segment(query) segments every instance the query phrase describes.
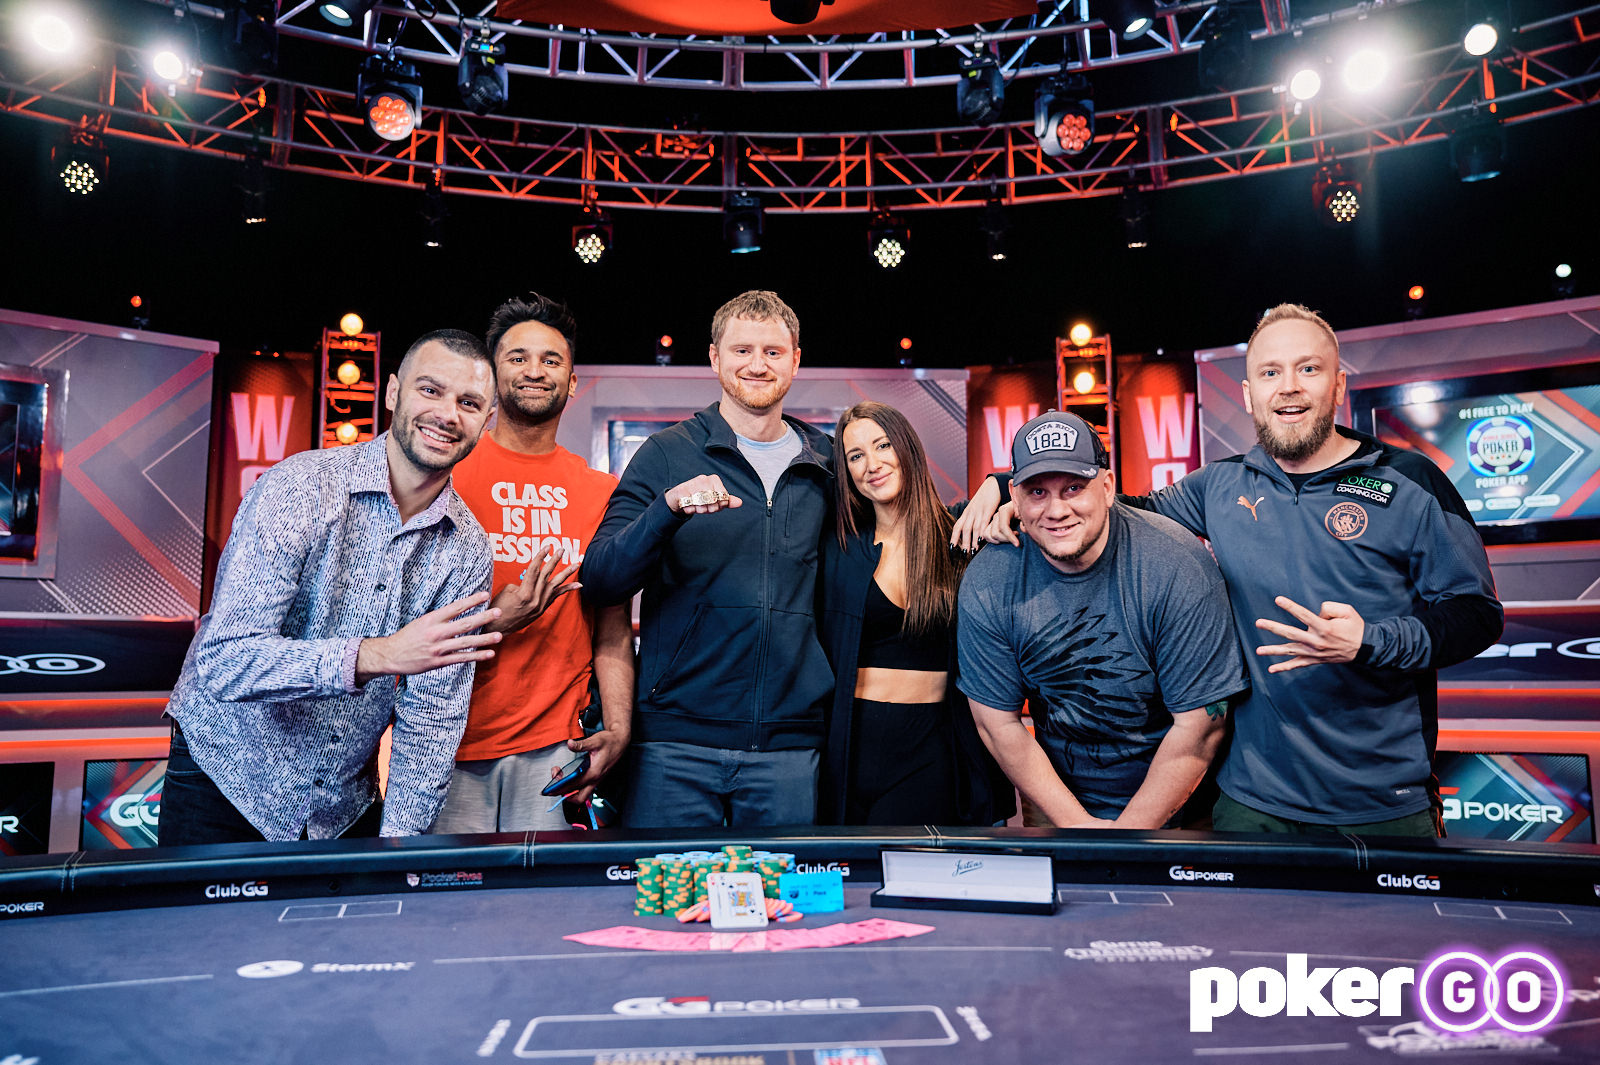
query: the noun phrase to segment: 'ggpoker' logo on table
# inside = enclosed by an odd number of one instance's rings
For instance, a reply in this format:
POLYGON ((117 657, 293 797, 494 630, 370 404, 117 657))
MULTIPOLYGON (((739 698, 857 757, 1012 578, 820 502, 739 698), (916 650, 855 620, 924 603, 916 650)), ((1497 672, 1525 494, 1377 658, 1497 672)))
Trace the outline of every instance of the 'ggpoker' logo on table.
POLYGON ((1518 416, 1498 416, 1479 420, 1470 428, 1467 439, 1467 452, 1470 465, 1482 476, 1507 476, 1519 474, 1532 465, 1535 457, 1533 432, 1529 422, 1518 416))
POLYGON ((1287 954, 1285 971, 1261 965, 1239 974, 1216 965, 1190 971, 1190 1032, 1212 1032, 1213 1022, 1241 1010, 1251 1017, 1398 1017, 1402 1014, 1401 990, 1411 986, 1415 1003, 1430 1023, 1445 1031, 1467 1034, 1492 1023, 1509 1032, 1531 1033, 1553 1024, 1567 1002, 1566 981, 1556 960, 1534 949, 1514 948, 1492 961, 1469 947, 1448 947, 1429 959, 1420 972, 1413 966, 1392 967, 1380 975, 1365 967, 1309 967, 1307 954, 1287 954))
POLYGON ((856 998, 815 998, 780 1000, 712 1000, 705 996, 691 996, 667 997, 651 996, 627 999, 615 1003, 613 1009, 615 1013, 627 1016, 661 1016, 718 1013, 742 1013, 763 1014, 785 1012, 807 1012, 858 1009, 862 1003, 856 998))

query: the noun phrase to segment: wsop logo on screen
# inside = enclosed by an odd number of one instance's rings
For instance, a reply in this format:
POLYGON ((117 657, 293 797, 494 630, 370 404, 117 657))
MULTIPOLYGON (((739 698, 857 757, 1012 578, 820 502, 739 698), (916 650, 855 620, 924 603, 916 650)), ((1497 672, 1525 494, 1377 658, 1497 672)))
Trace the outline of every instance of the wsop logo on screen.
POLYGON ((484 873, 475 871, 459 871, 447 873, 405 873, 405 880, 408 886, 415 888, 442 888, 481 887, 484 883, 484 873))
POLYGON ((1432 874, 1399 874, 1381 873, 1376 878, 1377 886, 1390 889, 1437 892, 1441 890, 1440 877, 1432 874))
POLYGON ((1479 420, 1469 430, 1467 444, 1469 464, 1480 474, 1486 476, 1506 476, 1519 474, 1533 464, 1535 456, 1533 431, 1528 422, 1519 416, 1498 416, 1479 420))
POLYGON ((1312 967, 1306 954, 1288 953, 1284 969, 1259 965, 1240 974, 1219 965, 1190 970, 1190 1032, 1212 1032, 1217 1022, 1240 1011, 1250 1017, 1399 1017, 1410 1002, 1436 1031, 1460 1035, 1482 1031, 1526 1034, 1541 1030, 1555 1022, 1568 1003, 1566 978, 1557 960, 1539 950, 1514 947, 1492 959, 1470 946, 1455 946, 1434 953, 1421 967, 1397 966, 1380 973, 1364 967, 1312 967))
POLYGON ((615 1013, 626 1016, 661 1016, 715 1014, 761 1014, 850 1010, 860 1008, 859 999, 842 997, 777 1000, 713 1000, 706 996, 657 997, 650 996, 626 999, 615 1003, 613 1009, 615 1013))
POLYGON ((1170 879, 1178 882, 1232 882, 1236 878, 1232 872, 1203 870, 1188 866, 1173 865, 1169 868, 1168 873, 1170 879))

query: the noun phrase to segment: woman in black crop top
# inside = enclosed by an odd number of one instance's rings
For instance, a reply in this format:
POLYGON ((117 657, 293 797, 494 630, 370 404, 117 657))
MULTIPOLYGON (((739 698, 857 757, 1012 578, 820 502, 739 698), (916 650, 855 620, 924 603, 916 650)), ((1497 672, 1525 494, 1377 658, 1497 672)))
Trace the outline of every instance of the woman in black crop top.
POLYGON ((948 547, 954 517, 938 499, 922 446, 908 420, 891 406, 868 401, 850 408, 840 418, 836 433, 837 535, 824 537, 820 634, 836 675, 836 692, 829 719, 821 806, 824 819, 833 823, 890 825, 991 824, 1007 815, 1011 790, 976 736, 969 709, 954 683, 957 592, 966 558, 948 547))

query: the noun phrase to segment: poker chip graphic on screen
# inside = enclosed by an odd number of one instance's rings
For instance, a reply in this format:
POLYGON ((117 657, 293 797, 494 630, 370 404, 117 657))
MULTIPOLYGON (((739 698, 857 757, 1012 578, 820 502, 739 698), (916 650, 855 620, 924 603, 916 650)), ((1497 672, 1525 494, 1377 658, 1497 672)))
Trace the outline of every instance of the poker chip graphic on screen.
POLYGON ((1483 476, 1509 476, 1521 473, 1533 464, 1535 453, 1533 431, 1528 422, 1519 416, 1509 415, 1480 419, 1469 430, 1467 442, 1468 459, 1472 467, 1483 476))

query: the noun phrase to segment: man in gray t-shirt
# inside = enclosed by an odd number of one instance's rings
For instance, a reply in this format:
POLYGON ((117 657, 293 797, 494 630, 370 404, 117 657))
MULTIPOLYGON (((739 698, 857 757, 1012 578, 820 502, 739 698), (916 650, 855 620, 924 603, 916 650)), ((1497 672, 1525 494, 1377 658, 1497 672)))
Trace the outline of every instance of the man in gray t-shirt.
POLYGON ((1246 689, 1245 670, 1220 573, 1202 545, 1176 523, 1117 504, 1108 458, 1093 429, 1075 415, 1049 412, 1023 425, 1013 442, 1013 496, 1025 535, 1020 546, 989 546, 969 566, 960 591, 958 687, 968 696, 981 736, 1014 784, 1058 827, 1158 828, 1168 823, 1203 777, 1222 740, 1228 700, 1246 689), (1019 718, 1025 699, 1032 700, 1035 732, 1031 735, 1019 718))

